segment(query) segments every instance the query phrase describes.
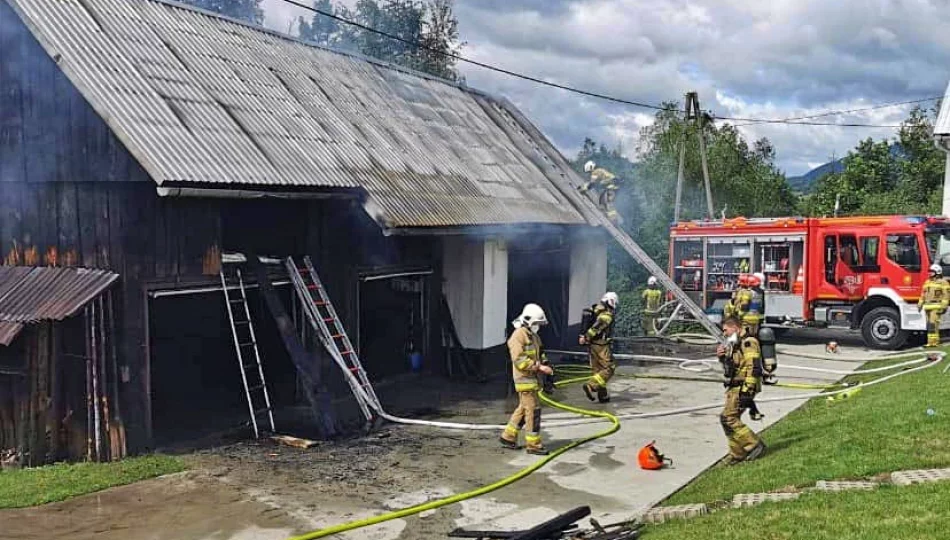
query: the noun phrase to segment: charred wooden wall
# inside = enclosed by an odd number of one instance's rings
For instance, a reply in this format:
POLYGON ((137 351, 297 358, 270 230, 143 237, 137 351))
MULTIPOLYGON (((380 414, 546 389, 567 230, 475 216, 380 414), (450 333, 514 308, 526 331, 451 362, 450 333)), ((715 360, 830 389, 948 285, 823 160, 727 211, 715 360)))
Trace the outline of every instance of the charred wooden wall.
POLYGON ((11 347, 0 350, 0 401, 0 450, 14 450, 21 464, 32 466, 67 459, 82 459, 86 456, 87 436, 87 405, 85 391, 85 361, 79 358, 84 352, 80 317, 60 323, 44 323, 33 325, 24 330, 11 347))
MULTIPOLYGON (((121 275, 116 292, 116 315, 122 388, 121 396, 130 450, 147 448, 149 431, 146 296, 149 289, 217 284, 221 250, 240 250, 251 247, 269 255, 311 255, 349 331, 356 325, 358 269, 373 266, 416 264, 439 268, 438 252, 432 239, 408 238, 384 238, 378 228, 359 210, 342 201, 234 201, 218 199, 159 199, 151 181, 62 183, 0 182, 0 194, 7 211, 18 218, 0 222, 3 253, 7 264, 79 265, 113 270, 121 275), (34 262, 32 253, 48 253, 52 256, 34 262), (48 208, 29 214, 27 207, 48 208), (224 227, 224 222, 234 223, 234 228, 224 227)), ((429 350, 436 350, 439 343, 432 343, 429 350)), ((437 310, 438 301, 429 302, 437 310)))
MULTIPOLYGON (((122 277, 113 292, 121 383, 120 396, 130 451, 147 449, 150 443, 147 307, 147 290, 161 287, 216 283, 222 250, 258 249, 261 254, 312 256, 349 330, 355 322, 357 270, 362 267, 401 264, 439 265, 435 240, 422 238, 386 239, 361 209, 346 201, 235 200, 158 197, 154 182, 117 139, 5 3, 0 0, 0 255, 6 265, 82 266, 114 270, 122 277)), ((437 321, 439 301, 434 301, 429 314, 437 321)), ((10 386, 0 399, 12 399, 10 386)))

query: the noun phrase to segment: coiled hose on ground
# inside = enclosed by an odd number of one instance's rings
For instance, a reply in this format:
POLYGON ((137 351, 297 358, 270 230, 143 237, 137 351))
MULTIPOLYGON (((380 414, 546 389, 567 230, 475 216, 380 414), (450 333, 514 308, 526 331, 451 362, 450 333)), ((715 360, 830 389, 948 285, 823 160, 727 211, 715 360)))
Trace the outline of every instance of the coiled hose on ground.
MULTIPOLYGON (((591 441, 611 435, 620 430, 620 419, 643 419, 684 414, 722 407, 722 402, 651 412, 622 414, 613 414, 603 411, 584 409, 560 403, 541 393, 542 401, 556 408, 587 417, 580 419, 546 423, 547 427, 564 427, 608 420, 612 424, 607 429, 573 441, 515 473, 496 482, 477 489, 368 518, 338 525, 293 537, 288 540, 309 540, 322 538, 439 508, 486 494, 521 480, 571 450, 591 441)), ((914 365, 918 366, 867 382, 857 384, 858 388, 873 386, 901 376, 933 367, 944 359, 945 353, 939 352, 923 358, 886 367, 844 373, 849 374, 876 373, 914 365)), ((479 430, 501 430, 505 426, 497 425, 453 423, 401 418, 390 415, 379 405, 373 407, 381 417, 395 423, 454 429, 479 430)), ((834 395, 852 391, 854 386, 842 389, 801 395, 794 395, 757 399, 758 403, 808 399, 834 395)), ((588 380, 589 376, 582 376, 556 382, 557 387, 588 380)), ((369 398, 361 386, 355 385, 356 390, 369 402, 369 398)), ((809 368, 813 370, 838 374, 841 370, 825 370, 821 368, 809 368)), ((897 358, 908 355, 903 354, 890 357, 870 358, 874 360, 897 358)), ((672 360, 663 357, 651 357, 658 361, 672 360)), ((685 359, 672 359, 681 365, 685 359)))

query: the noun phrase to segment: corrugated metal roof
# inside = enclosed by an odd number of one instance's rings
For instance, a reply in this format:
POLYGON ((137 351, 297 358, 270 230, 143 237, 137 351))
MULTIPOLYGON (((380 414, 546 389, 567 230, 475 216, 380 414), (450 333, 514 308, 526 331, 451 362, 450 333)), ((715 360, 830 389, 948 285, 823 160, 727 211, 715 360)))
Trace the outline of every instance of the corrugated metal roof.
POLYGON ((328 188, 364 188, 368 194, 367 210, 388 227, 446 226, 521 223, 584 224, 584 218, 558 193, 535 161, 541 156, 529 156, 489 116, 475 98, 486 98, 449 83, 351 55, 333 52, 197 10, 155 0, 2 0, 10 3, 71 80, 157 182, 328 188))
POLYGON ((0 321, 0 345, 9 346, 22 330, 24 326, 22 323, 8 322, 0 321))
POLYGON ((935 125, 934 136, 943 137, 950 137, 950 84, 948 84, 947 92, 944 95, 941 108, 935 125))
POLYGON ((21 329, 23 324, 46 320, 60 321, 77 313, 81 308, 108 288, 119 276, 114 272, 80 268, 26 267, 0 266, 0 324, 0 343, 8 345, 21 329))

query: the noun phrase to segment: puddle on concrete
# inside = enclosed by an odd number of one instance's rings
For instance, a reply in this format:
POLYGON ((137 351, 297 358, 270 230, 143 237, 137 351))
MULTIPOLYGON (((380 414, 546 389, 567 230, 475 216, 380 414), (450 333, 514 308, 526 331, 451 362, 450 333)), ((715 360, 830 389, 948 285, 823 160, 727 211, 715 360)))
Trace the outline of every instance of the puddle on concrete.
POLYGON ((274 508, 248 499, 235 489, 218 483, 197 482, 187 475, 174 475, 34 508, 0 511, 0 539, 5 540, 124 540, 132 538, 140 540, 272 540, 286 538, 299 528, 295 522, 274 508))
POLYGON ((589 459, 590 466, 596 469, 605 470, 613 470, 625 467, 626 464, 612 457, 615 450, 615 447, 608 447, 607 451, 603 452, 595 452, 589 459))

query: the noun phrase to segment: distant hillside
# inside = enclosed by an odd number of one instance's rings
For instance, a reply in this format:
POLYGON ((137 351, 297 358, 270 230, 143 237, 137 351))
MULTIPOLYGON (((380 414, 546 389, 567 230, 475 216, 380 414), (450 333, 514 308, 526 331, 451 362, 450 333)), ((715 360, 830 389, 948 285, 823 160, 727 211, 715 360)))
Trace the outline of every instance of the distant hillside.
POLYGON ((824 164, 800 176, 791 177, 787 178, 787 182, 794 192, 805 194, 810 193, 813 191, 819 179, 826 175, 843 171, 843 160, 840 159, 835 161, 824 164))
MULTIPOLYGON (((814 169, 803 175, 787 178, 788 183, 794 192, 801 194, 807 194, 813 192, 819 179, 828 174, 843 172, 844 166, 844 158, 824 164, 814 169)), ((900 144, 894 143, 890 145, 891 154, 900 160, 903 156, 903 150, 900 144)))

